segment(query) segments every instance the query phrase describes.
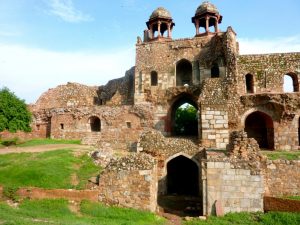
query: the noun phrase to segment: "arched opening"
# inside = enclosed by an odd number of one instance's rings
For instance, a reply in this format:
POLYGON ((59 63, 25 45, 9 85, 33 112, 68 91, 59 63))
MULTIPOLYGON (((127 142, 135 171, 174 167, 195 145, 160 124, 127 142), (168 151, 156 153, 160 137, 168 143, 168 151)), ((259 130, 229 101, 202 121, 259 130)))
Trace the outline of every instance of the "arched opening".
POLYGON ((196 163, 184 156, 178 156, 167 163, 167 194, 172 195, 198 196, 199 196, 199 169, 196 163))
POLYGON ((176 66, 176 86, 192 85, 192 64, 187 60, 183 59, 179 61, 176 66))
POLYGON ((219 66, 216 64, 215 63, 211 69, 211 78, 218 78, 220 75, 219 66))
POLYGON ((173 104, 171 110, 171 135, 174 136, 198 136, 198 107, 196 103, 192 100, 190 96, 186 95, 183 95, 177 99, 173 104))
POLYGON ((248 74, 245 76, 246 84, 246 92, 249 93, 254 93, 254 81, 253 76, 252 74, 248 74))
POLYGON ((297 92, 299 91, 299 87, 298 78, 296 74, 294 73, 289 73, 285 75, 284 76, 284 80, 283 91, 286 92, 297 92))
POLYGON ((89 118, 90 127, 92 132, 100 132, 101 130, 101 122, 99 118, 95 116, 93 116, 89 118))
POLYGON ((158 75, 156 71, 152 71, 151 74, 151 86, 157 86, 158 82, 158 75))
POLYGON ((274 131, 273 122, 272 118, 268 115, 262 112, 258 111, 254 112, 249 115, 248 116, 245 121, 245 130, 247 133, 249 138, 254 138, 258 143, 260 148, 267 149, 271 150, 274 149, 274 131))

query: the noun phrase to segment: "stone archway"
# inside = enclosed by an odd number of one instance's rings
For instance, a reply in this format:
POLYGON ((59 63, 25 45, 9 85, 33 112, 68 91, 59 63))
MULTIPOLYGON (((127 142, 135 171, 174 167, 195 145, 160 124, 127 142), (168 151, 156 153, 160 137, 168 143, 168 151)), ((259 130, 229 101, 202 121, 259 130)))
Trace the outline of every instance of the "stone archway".
POLYGON ((170 195, 174 195, 195 196, 199 196, 199 169, 197 164, 192 160, 182 155, 181 155, 174 158, 167 163, 167 194, 170 195))
POLYGON ((185 93, 184 93, 174 98, 173 103, 172 103, 168 113, 168 119, 170 122, 170 132, 172 136, 198 136, 198 106, 196 102, 193 98, 193 96, 185 93), (195 119, 186 121, 187 132, 184 133, 186 134, 180 135, 182 134, 177 134, 176 129, 176 113, 179 107, 181 107, 185 105, 189 105, 193 107, 196 112, 196 117, 195 119))
POLYGON ((245 131, 246 131, 249 138, 254 138, 258 143, 260 148, 262 148, 272 150, 274 149, 274 130, 273 121, 271 117, 265 113, 259 111, 255 111, 248 115, 245 121, 245 131))

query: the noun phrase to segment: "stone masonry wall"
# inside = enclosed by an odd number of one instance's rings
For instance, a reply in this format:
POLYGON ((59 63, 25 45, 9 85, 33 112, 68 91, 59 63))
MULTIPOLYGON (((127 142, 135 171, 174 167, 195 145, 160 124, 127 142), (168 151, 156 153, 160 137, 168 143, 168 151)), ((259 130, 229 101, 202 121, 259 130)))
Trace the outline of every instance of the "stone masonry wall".
MULTIPOLYGON (((300 53, 280 53, 276 54, 249 55, 240 55, 238 58, 238 73, 239 93, 246 93, 245 80, 245 75, 249 73, 254 76, 254 81, 255 93, 270 92, 283 92, 283 78, 285 74, 290 73, 294 73, 299 75, 299 70, 300 53)), ((298 83, 299 81, 299 76, 298 76, 298 83)))
POLYGON ((75 109, 69 108, 55 109, 51 110, 51 138, 83 139, 83 142, 87 144, 94 144, 98 142, 102 142, 99 145, 101 148, 105 146, 117 149, 130 149, 137 141, 140 133, 145 129, 152 127, 152 122, 151 105, 128 106, 122 105, 124 106, 116 106, 112 107, 108 106, 96 106, 88 108, 79 108, 75 109), (101 128, 99 132, 92 132, 91 129, 90 120, 91 116, 95 116, 99 118, 101 122, 101 128))
POLYGON ((140 43, 136 45, 136 57, 135 82, 135 103, 141 102, 145 102, 145 91, 149 90, 154 94, 158 91, 167 89, 176 86, 176 66, 179 61, 183 59, 187 60, 191 63, 192 69, 192 85, 199 85, 201 81, 206 78, 210 78, 212 65, 217 62, 219 66, 220 77, 225 77, 226 60, 224 58, 224 48, 223 43, 225 34, 221 32, 213 36, 209 36, 165 41, 161 42, 152 42, 140 43), (151 87, 151 71, 156 71, 158 75, 158 87, 151 87))
POLYGON ((228 118, 227 111, 221 110, 215 110, 209 107, 201 107, 201 119, 202 141, 202 145, 206 147, 210 147, 225 148, 229 141, 228 120, 228 118))
POLYGON ((157 200, 157 184, 156 167, 154 159, 148 155, 139 153, 134 155, 128 156, 111 162, 106 168, 104 172, 100 174, 99 185, 99 200, 107 204, 133 208, 137 209, 148 210, 153 212, 156 210, 157 200))
POLYGON ((212 213, 215 207, 216 201, 220 202, 224 213, 233 212, 248 211, 263 211, 263 197, 264 189, 263 176, 259 175, 251 175, 249 169, 237 169, 229 162, 207 162, 206 176, 207 190, 206 188, 207 194, 206 198, 207 210, 208 215, 212 213))
POLYGON ((266 166, 265 171, 264 169, 265 177, 266 195, 271 196, 277 197, 286 196, 293 196, 300 195, 300 160, 268 160, 266 166))

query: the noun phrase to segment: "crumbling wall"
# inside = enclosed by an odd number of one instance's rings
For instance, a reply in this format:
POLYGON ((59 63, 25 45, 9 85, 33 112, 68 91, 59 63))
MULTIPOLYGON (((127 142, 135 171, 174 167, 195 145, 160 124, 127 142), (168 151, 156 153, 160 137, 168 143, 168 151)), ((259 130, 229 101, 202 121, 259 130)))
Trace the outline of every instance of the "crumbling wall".
POLYGON ((242 131, 231 133, 229 144, 226 154, 216 151, 207 151, 206 173, 204 175, 203 181, 206 186, 205 201, 207 209, 207 214, 215 213, 216 207, 221 207, 221 211, 225 213, 231 212, 250 211, 263 211, 264 178, 262 174, 262 169, 261 162, 265 159, 259 152, 259 147, 256 141, 251 138, 247 138, 247 134, 242 131))
POLYGON ((97 98, 97 86, 88 86, 76 83, 69 82, 65 85, 60 85, 55 88, 50 89, 42 94, 35 104, 34 109, 35 111, 39 110, 57 108, 62 108, 67 107, 69 108, 74 107, 93 106, 97 98))
POLYGON ((152 127, 153 127, 152 106, 148 104, 144 105, 135 106, 117 106, 113 107, 107 106, 100 106, 77 108, 63 108, 53 109, 50 111, 51 117, 51 138, 82 139, 83 144, 96 144, 100 148, 106 148, 118 150, 130 150, 134 148, 141 132, 152 127), (91 130, 90 117, 99 117, 101 125, 100 131, 94 132, 91 130))
MULTIPOLYGON (((238 73, 239 93, 244 95, 246 92, 245 79, 245 75, 249 73, 253 75, 254 81, 255 93, 267 92, 274 93, 279 92, 283 92, 283 79, 284 75, 288 73, 292 73, 299 74, 299 67, 300 53, 279 53, 275 54, 268 54, 240 55, 238 58, 238 67, 239 71, 238 73)), ((299 75, 298 78, 299 83, 299 75)))
POLYGON ((157 198, 157 190, 156 161, 150 155, 138 153, 139 154, 131 154, 128 156, 118 159, 112 160, 100 175, 99 184, 99 199, 100 201, 110 205, 115 205, 139 209, 148 210, 153 212, 156 210, 157 198))
POLYGON ((300 195, 300 160, 283 160, 277 159, 279 160, 267 160, 265 169, 264 171, 265 175, 266 191, 266 195, 271 196, 277 197, 286 196, 296 196, 300 195))
POLYGON ((133 104, 134 88, 134 77, 135 67, 133 67, 127 71, 126 72, 124 77, 112 80, 111 80, 105 85, 99 87, 97 91, 98 99, 100 105, 128 105, 133 104))
POLYGON ((300 93, 260 93, 262 94, 250 95, 245 95, 240 97, 240 106, 236 108, 235 115, 236 126, 237 129, 244 129, 246 119, 249 114, 253 112, 258 111, 265 113, 271 117, 272 119, 274 130, 274 150, 294 150, 298 149, 299 143, 298 136, 299 116, 299 111, 300 105, 299 101, 300 93))

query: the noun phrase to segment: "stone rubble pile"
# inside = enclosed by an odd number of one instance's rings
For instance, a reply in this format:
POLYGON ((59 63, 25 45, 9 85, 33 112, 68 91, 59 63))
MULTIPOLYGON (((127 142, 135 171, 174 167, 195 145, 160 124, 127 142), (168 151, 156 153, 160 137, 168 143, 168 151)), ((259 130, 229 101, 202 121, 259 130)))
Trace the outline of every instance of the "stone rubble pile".
POLYGON ((231 133, 229 145, 227 146, 227 150, 229 155, 229 159, 235 167, 236 168, 250 169, 251 170, 251 174, 256 174, 260 173, 262 164, 261 162, 265 161, 266 159, 267 158, 260 153, 260 149, 258 144, 254 138, 249 138, 247 137, 247 133, 243 131, 234 131, 231 133))
POLYGON ((133 153, 129 155, 118 159, 112 158, 110 162, 106 167, 106 171, 119 171, 126 170, 124 171, 143 170, 150 170, 155 166, 156 162, 154 158, 147 154, 141 153, 133 153))
POLYGON ((190 139, 182 138, 174 138, 176 137, 168 138, 164 137, 160 132, 154 130, 150 130, 145 132, 141 134, 138 146, 140 150, 153 156, 161 156, 159 155, 169 156, 173 155, 179 152, 184 152, 190 155, 192 155, 198 152, 199 152, 199 145, 195 144, 194 140, 190 139))

